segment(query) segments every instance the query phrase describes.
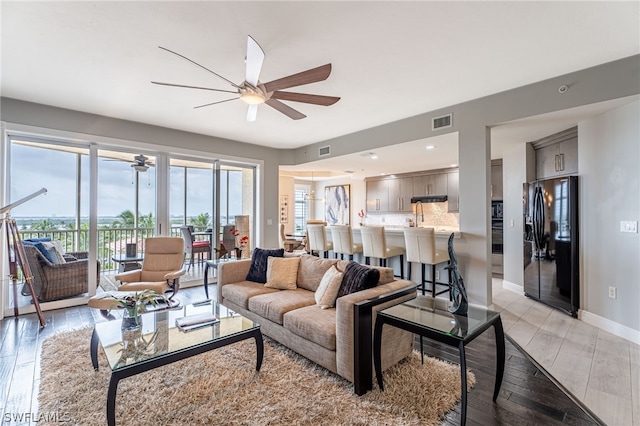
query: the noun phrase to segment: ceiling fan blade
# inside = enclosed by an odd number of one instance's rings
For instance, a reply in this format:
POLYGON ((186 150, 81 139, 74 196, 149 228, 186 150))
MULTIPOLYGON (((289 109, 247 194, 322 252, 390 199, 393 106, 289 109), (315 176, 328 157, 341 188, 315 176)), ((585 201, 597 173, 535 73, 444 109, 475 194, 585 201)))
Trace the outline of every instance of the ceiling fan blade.
POLYGON ((218 89, 203 87, 186 85, 178 84, 167 83, 161 82, 152 81, 150 82, 154 84, 167 86, 176 87, 195 89, 206 90, 219 92, 232 93, 236 95, 237 91, 232 91, 228 90, 218 89))
POLYGON ((324 106, 329 106, 335 103, 341 99, 338 97, 319 95, 290 92, 276 91, 271 94, 271 98, 290 101, 307 103, 312 104, 324 106))
POLYGON ((236 98, 225 99, 227 100, 218 101, 201 105, 197 106, 194 107, 194 109, 205 107, 209 106, 226 102, 234 100, 239 99, 239 97, 234 97, 236 98))
POLYGON ((251 122, 256 121, 258 109, 258 104, 253 104, 255 105, 249 105, 248 107, 246 121, 251 122))
POLYGON ((262 65, 265 57, 264 51, 252 37, 248 35, 246 63, 246 82, 255 87, 257 87, 262 65))
POLYGON ((296 86, 308 84, 315 82, 322 81, 328 78, 331 72, 332 64, 325 64, 325 65, 288 76, 263 84, 266 92, 271 92, 296 86))
POLYGON ((222 76, 190 59, 185 56, 166 48, 165 48, 161 46, 157 46, 161 49, 171 53, 180 57, 188 61, 209 72, 226 81, 234 87, 238 88, 239 89, 240 87, 231 81, 222 76))
POLYGON ((306 117, 307 116, 283 103, 275 99, 271 98, 265 102, 265 103, 273 108, 286 115, 290 118, 294 120, 298 120, 306 117))

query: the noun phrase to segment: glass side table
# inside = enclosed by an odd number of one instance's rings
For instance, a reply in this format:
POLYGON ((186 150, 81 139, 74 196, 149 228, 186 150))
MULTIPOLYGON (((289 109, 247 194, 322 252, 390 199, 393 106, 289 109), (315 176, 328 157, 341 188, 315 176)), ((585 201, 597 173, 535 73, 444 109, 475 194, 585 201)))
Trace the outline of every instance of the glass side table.
POLYGON ((385 324, 415 333, 420 336, 421 350, 424 337, 458 348, 460 357, 462 401, 461 410, 461 425, 466 424, 467 394, 467 376, 465 346, 493 325, 496 341, 496 372, 493 401, 497 399, 504 373, 505 353, 504 335, 500 313, 475 306, 469 306, 467 316, 453 315, 446 310, 449 304, 447 300, 418 295, 417 298, 388 308, 377 313, 374 334, 374 363, 376 376, 380 389, 384 390, 381 365, 381 345, 382 329, 385 324))

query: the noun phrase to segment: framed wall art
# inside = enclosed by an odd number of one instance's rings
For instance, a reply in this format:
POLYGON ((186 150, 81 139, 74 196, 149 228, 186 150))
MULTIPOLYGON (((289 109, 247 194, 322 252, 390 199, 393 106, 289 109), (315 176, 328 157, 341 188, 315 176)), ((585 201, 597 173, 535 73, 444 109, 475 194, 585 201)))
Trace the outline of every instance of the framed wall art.
POLYGON ((280 198, 280 223, 288 223, 288 195, 281 195, 280 198))
POLYGON ((329 186, 325 187, 325 220, 328 225, 350 225, 350 185, 345 185, 329 186))

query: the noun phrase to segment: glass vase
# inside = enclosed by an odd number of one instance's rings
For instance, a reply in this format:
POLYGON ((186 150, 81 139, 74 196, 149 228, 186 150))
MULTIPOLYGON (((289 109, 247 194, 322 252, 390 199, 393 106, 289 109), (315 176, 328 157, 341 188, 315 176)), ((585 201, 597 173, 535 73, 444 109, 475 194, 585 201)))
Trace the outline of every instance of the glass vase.
POLYGON ((136 331, 141 329, 142 325, 142 318, 138 310, 138 306, 132 307, 127 307, 123 309, 123 313, 122 324, 121 328, 123 332, 126 331, 136 331))

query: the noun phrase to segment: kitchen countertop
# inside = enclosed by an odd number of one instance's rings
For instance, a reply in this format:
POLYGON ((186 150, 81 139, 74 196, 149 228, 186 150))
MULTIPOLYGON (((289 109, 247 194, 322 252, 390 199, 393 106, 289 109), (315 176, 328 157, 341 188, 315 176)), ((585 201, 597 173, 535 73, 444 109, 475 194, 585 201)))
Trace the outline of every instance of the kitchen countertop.
MULTIPOLYGON (((462 234, 457 228, 449 227, 435 227, 435 234, 436 238, 449 238, 450 234, 454 232, 454 238, 457 239, 461 238, 462 234)), ((391 235, 403 235, 404 229, 409 227, 393 226, 385 226, 385 232, 391 235)), ((354 226, 352 230, 357 232, 361 231, 359 226, 354 226)))

